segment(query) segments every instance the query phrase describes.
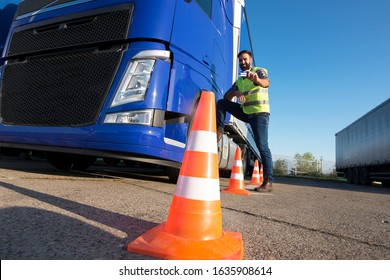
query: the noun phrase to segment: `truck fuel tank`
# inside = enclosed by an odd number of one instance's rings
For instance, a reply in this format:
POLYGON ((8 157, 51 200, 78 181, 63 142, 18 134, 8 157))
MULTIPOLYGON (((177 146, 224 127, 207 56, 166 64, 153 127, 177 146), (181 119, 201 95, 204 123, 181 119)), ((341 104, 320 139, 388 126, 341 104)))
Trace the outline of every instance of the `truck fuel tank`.
POLYGON ((223 170, 227 169, 231 169, 234 163, 234 159, 237 146, 237 144, 225 134, 224 133, 221 139, 218 143, 219 166, 219 169, 223 170))

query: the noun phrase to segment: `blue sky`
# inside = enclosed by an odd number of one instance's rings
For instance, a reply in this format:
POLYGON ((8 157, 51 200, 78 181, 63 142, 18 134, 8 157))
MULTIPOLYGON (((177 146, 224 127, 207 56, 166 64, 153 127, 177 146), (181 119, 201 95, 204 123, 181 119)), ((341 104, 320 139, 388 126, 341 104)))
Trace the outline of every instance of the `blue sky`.
POLYGON ((270 90, 271 114, 269 132, 269 142, 272 153, 276 155, 293 156, 297 153, 311 152, 318 159, 335 161, 335 134, 354 121, 390 97, 390 0, 384 0, 320 0, 245 0, 256 63, 257 65, 268 68, 271 83, 270 90))

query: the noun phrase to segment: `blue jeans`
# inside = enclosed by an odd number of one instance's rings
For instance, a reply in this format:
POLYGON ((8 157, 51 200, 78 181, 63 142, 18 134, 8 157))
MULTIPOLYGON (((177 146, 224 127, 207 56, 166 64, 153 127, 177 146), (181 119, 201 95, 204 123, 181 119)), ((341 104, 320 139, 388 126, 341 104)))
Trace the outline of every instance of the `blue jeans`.
POLYGON ((273 166, 272 155, 268 145, 268 134, 269 114, 265 113, 261 113, 253 116, 245 114, 241 108, 241 104, 230 101, 224 99, 220 99, 217 103, 217 110, 216 114, 217 122, 217 128, 224 128, 224 121, 226 117, 226 112, 228 112, 234 116, 242 121, 247 123, 251 126, 255 139, 256 144, 261 156, 261 160, 263 165, 264 178, 268 178, 270 182, 273 182, 273 166))

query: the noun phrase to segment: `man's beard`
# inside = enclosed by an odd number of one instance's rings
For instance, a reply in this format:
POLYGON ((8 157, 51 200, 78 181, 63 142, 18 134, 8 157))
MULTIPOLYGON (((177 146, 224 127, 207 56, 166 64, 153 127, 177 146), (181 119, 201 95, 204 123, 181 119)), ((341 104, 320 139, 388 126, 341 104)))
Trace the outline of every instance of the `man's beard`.
POLYGON ((250 65, 246 66, 248 65, 240 65, 240 69, 243 71, 250 70, 251 68, 251 66, 250 65))

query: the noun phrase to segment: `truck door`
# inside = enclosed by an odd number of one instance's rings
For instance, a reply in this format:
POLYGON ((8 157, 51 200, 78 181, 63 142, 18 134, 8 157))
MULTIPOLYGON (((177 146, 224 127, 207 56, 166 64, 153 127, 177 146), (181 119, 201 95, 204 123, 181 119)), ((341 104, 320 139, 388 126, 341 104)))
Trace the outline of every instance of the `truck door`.
POLYGON ((177 2, 176 12, 172 34, 171 44, 176 47, 185 54, 190 56, 203 65, 209 66, 212 59, 212 43, 214 34, 210 19, 211 15, 211 8, 212 0, 194 1, 188 2, 181 0, 177 2), (201 6, 198 2, 203 3, 201 6))
POLYGON ((174 22, 172 31, 170 48, 173 54, 172 72, 170 86, 169 96, 167 104, 167 110, 183 114, 188 114, 192 103, 196 95, 200 88, 207 89, 211 89, 210 70, 212 65, 213 53, 214 27, 211 20, 212 0, 194 1, 190 1, 178 0, 177 2, 174 22), (181 86, 185 80, 185 87, 181 86))

